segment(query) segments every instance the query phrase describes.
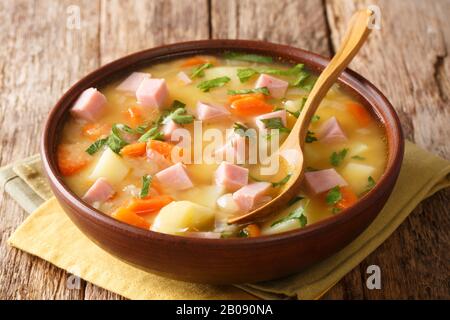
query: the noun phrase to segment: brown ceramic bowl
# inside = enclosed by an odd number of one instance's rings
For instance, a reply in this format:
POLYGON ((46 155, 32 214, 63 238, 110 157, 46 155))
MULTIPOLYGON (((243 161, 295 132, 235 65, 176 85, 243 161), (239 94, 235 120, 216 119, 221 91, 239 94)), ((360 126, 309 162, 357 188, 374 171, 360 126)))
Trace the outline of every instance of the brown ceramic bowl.
POLYGON ((327 64, 329 59, 297 48, 264 42, 237 40, 203 40, 163 46, 135 53, 103 66, 80 80, 65 93, 49 114, 42 137, 41 153, 44 167, 54 193, 64 210, 81 231, 104 250, 134 266, 163 276, 187 281, 218 284, 252 282, 274 279, 294 273, 337 252, 360 234, 373 220, 383 207, 391 193, 397 178, 403 158, 404 142, 398 118, 390 103, 379 90, 357 73, 347 69, 338 81, 364 102, 385 127, 389 154, 386 170, 374 189, 352 207, 332 217, 301 229, 277 235, 243 239, 204 239, 175 236, 144 230, 120 222, 84 203, 64 183, 56 165, 55 152, 61 128, 74 101, 85 88, 99 86, 140 67, 170 59, 197 54, 214 54, 228 50, 252 52, 271 56, 292 62, 303 63, 313 70, 321 71, 327 64))

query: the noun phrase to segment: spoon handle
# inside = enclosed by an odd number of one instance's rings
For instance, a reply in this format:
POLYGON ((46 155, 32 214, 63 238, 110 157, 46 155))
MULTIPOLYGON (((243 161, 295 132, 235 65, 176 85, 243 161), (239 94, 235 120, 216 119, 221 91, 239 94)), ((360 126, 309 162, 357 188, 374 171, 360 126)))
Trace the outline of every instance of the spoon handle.
POLYGON ((334 84, 341 73, 348 65, 361 47, 370 33, 369 24, 373 12, 367 8, 356 12, 351 18, 348 29, 340 47, 330 62, 320 75, 310 93, 300 115, 295 124, 290 136, 300 139, 300 144, 303 148, 311 120, 321 102, 330 88, 334 84))

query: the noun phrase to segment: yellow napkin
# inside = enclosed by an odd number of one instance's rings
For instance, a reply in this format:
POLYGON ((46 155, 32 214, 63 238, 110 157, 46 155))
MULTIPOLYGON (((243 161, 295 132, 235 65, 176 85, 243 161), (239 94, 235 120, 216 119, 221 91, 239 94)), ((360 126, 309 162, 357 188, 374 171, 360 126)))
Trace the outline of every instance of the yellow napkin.
MULTIPOLYGON (((90 282, 131 299, 244 299, 253 297, 233 286, 215 286, 194 284, 166 279, 140 270, 126 264, 109 255, 87 239, 71 222, 62 211, 55 199, 51 198, 30 215, 8 240, 10 245, 40 257, 90 282)), ((420 201, 441 189, 450 186, 450 162, 426 152, 407 141, 405 156, 398 182, 386 206, 372 224, 355 240, 336 254, 302 272, 285 278, 262 283, 239 285, 238 287, 259 297, 270 299, 292 297, 300 299, 317 299, 358 264, 382 243, 401 223, 417 205, 420 201)))

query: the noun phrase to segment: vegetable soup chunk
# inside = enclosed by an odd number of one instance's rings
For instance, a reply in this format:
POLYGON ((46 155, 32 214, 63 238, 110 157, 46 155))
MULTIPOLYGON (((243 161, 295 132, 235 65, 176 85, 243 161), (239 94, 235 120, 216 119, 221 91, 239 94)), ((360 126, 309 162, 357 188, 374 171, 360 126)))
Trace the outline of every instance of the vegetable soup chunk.
POLYGON ((303 150, 305 173, 298 195, 281 210, 259 221, 246 225, 228 225, 228 220, 260 207, 280 194, 299 158, 299 154, 289 154, 288 149, 279 157, 271 157, 285 140, 299 116, 317 76, 302 64, 291 65, 280 60, 251 53, 229 52, 217 56, 199 55, 163 62, 138 69, 102 87, 85 89, 74 103, 63 129, 56 153, 58 168, 67 186, 86 203, 122 222, 139 228, 181 236, 213 239, 238 237, 243 238, 274 234, 299 229, 336 214, 343 214, 371 190, 383 174, 386 165, 387 151, 384 128, 363 104, 337 84, 326 95, 311 122, 303 150))

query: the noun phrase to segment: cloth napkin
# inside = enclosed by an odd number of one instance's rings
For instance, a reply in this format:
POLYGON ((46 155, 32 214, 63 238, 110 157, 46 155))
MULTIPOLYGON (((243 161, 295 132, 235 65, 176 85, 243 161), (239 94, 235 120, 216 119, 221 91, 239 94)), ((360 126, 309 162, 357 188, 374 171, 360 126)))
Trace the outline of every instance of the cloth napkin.
POLYGON ((387 239, 421 201, 441 189, 450 186, 450 162, 435 156, 407 141, 404 160, 398 181, 391 196, 383 210, 368 228, 355 240, 339 252, 303 271, 289 277, 261 283, 232 286, 218 286, 195 284, 167 279, 145 272, 118 260, 95 245, 78 230, 66 216, 53 196, 43 175, 38 155, 29 158, 0 170, 0 185, 27 211, 32 213, 13 234, 8 241, 10 245, 42 258, 63 269, 99 286, 131 299, 250 299, 256 297, 270 299, 294 298, 301 299, 315 299, 321 296, 387 239))

